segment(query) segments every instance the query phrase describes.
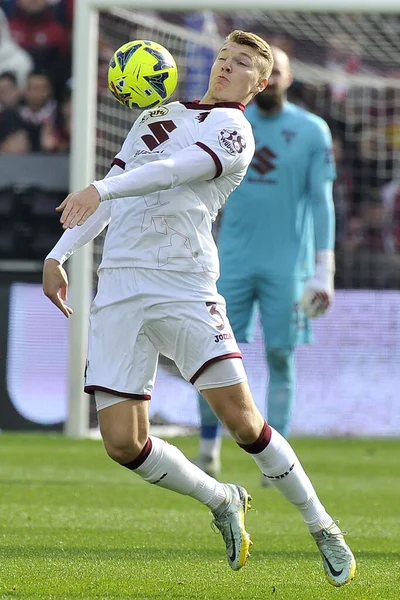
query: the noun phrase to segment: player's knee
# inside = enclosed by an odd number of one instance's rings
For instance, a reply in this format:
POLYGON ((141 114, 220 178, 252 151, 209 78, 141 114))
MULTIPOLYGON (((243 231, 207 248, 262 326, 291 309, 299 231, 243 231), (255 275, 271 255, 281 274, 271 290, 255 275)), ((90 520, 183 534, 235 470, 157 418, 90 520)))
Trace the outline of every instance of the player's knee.
POLYGON ((125 437, 103 436, 103 441, 106 452, 111 459, 120 464, 124 465, 130 462, 139 456, 147 440, 139 438, 135 439, 129 436, 125 437))
POLYGON ((233 408, 225 413, 223 417, 223 421, 225 426, 237 443, 242 444, 250 444, 257 440, 261 429, 264 423, 264 419, 254 404, 250 402, 248 406, 241 406, 239 410, 233 408))
POLYGON ((227 428, 235 441, 240 444, 245 444, 245 445, 254 443, 258 438, 260 434, 261 419, 256 421, 248 421, 244 423, 238 424, 233 424, 229 427, 228 425, 227 428))
POLYGON ((264 423, 264 420, 253 399, 247 381, 242 382, 228 386, 204 390, 203 392, 213 410, 218 418, 230 433, 236 442, 243 444, 251 444, 257 439, 264 423))
POLYGON ((267 351, 267 359, 270 371, 283 375, 289 373, 292 367, 293 359, 293 350, 290 348, 275 348, 267 351))

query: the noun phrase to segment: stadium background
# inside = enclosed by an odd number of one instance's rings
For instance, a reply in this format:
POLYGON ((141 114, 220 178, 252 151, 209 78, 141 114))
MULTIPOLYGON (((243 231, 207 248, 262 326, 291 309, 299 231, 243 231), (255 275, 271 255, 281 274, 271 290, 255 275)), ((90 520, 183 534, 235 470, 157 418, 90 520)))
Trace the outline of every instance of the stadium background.
MULTIPOLYGON (((299 381, 293 428, 297 435, 371 435, 396 436, 400 434, 399 380, 398 369, 400 350, 400 187, 399 178, 400 120, 399 15, 341 15, 280 13, 235 13, 233 17, 209 13, 135 13, 114 9, 100 18, 96 175, 103 176, 133 116, 118 106, 106 89, 105 78, 110 52, 128 39, 151 37, 165 44, 178 59, 181 75, 178 96, 189 100, 201 96, 207 82, 204 77, 213 55, 204 45, 236 27, 255 30, 286 49, 292 58, 295 80, 289 98, 326 118, 332 129, 339 174, 335 189, 337 220, 337 294, 330 314, 314 323, 315 343, 297 351, 299 381)), ((9 132, 4 123, 5 106, 0 114, 0 188, 1 240, 0 244, 1 372, 0 429, 61 429, 67 416, 68 372, 68 347, 67 322, 42 295, 40 284, 41 261, 61 232, 53 210, 68 189, 68 106, 72 81, 70 77, 70 46, 57 48, 59 64, 46 63, 46 53, 25 43, 25 48, 38 69, 48 71, 54 92, 45 101, 44 107, 54 101, 54 113, 41 121, 29 112, 29 97, 22 85, 20 102, 11 109, 18 115, 18 126, 27 132, 25 152, 4 151, 9 132)), ((180 379, 172 365, 162 359, 151 408, 152 423, 194 426, 199 422, 194 390, 180 379)), ((245 360, 256 402, 263 407, 266 378, 259 330, 256 340, 246 353, 245 360)), ((71 2, 60 2, 45 8, 69 40, 73 7, 71 2)), ((15 40, 24 43, 20 24, 15 22, 17 5, 10 0, 3 3, 15 40)), ((98 243, 95 248, 96 260, 100 250, 98 243)))

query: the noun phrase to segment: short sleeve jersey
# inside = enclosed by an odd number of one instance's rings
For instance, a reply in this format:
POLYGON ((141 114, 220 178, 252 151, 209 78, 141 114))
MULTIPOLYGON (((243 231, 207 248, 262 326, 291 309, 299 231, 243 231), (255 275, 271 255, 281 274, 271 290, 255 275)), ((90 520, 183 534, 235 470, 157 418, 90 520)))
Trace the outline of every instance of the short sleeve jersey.
POLYGON ((193 180, 186 184, 140 197, 127 197, 111 201, 111 220, 107 233, 100 268, 126 266, 163 269, 187 272, 209 272, 217 277, 219 273, 218 255, 211 231, 213 222, 229 195, 241 182, 253 157, 255 146, 251 127, 243 113, 243 106, 235 103, 209 105, 197 103, 174 102, 167 105, 146 111, 135 122, 114 162, 125 170, 134 169, 150 161, 165 159, 177 152, 194 145, 214 159, 215 171, 209 180, 193 180))

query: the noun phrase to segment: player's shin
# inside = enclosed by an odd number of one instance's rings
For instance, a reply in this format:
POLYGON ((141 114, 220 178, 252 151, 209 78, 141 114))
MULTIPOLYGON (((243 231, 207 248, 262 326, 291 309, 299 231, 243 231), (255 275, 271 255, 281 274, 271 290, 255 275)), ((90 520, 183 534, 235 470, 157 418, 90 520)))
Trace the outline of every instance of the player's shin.
POLYGON ((268 423, 286 438, 288 437, 295 392, 295 373, 294 348, 272 348, 267 351, 267 359, 270 377, 269 380, 265 414, 268 415, 268 423))
POLYGON ((200 440, 198 453, 193 462, 200 468, 210 475, 214 477, 218 476, 220 471, 221 437, 221 425, 208 403, 202 395, 198 392, 198 400, 200 416, 200 440))
POLYGON ((275 430, 266 424, 264 428, 264 443, 258 445, 240 446, 250 453, 264 475, 301 513, 306 524, 311 532, 318 531, 321 527, 326 527, 332 524, 332 518, 326 513, 325 509, 319 500, 313 487, 290 444, 275 430))
POLYGON ((209 507, 214 513, 225 510, 230 499, 227 495, 226 486, 217 481, 190 462, 178 448, 156 437, 150 436, 146 445, 147 450, 130 463, 123 465, 137 474, 148 482, 184 495, 189 495, 209 507))
POLYGON ((246 564, 251 544, 250 537, 245 528, 245 516, 250 507, 251 498, 245 489, 237 485, 227 484, 221 484, 189 461, 177 448, 160 439, 151 436, 146 443, 144 452, 130 463, 122 465, 134 471, 146 481, 176 492, 193 497, 210 508, 214 515, 213 523, 215 530, 220 532, 225 544, 228 563, 233 570, 237 571, 246 564))

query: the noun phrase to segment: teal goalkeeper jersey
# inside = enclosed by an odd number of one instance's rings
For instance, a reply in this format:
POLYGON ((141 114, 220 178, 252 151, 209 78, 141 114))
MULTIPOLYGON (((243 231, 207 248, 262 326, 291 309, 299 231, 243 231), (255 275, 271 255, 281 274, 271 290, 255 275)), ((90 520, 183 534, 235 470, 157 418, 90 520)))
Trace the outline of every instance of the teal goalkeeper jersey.
POLYGON ((276 116, 268 117, 261 115, 255 103, 246 108, 245 115, 252 125, 256 146, 255 154, 244 179, 237 189, 231 194, 224 209, 218 236, 218 243, 222 274, 226 276, 233 273, 260 275, 291 275, 303 277, 312 274, 314 265, 316 228, 320 228, 319 243, 322 249, 334 248, 334 212, 332 198, 321 193, 326 187, 326 183, 335 180, 335 169, 330 132, 325 120, 287 101, 282 111, 276 116))

